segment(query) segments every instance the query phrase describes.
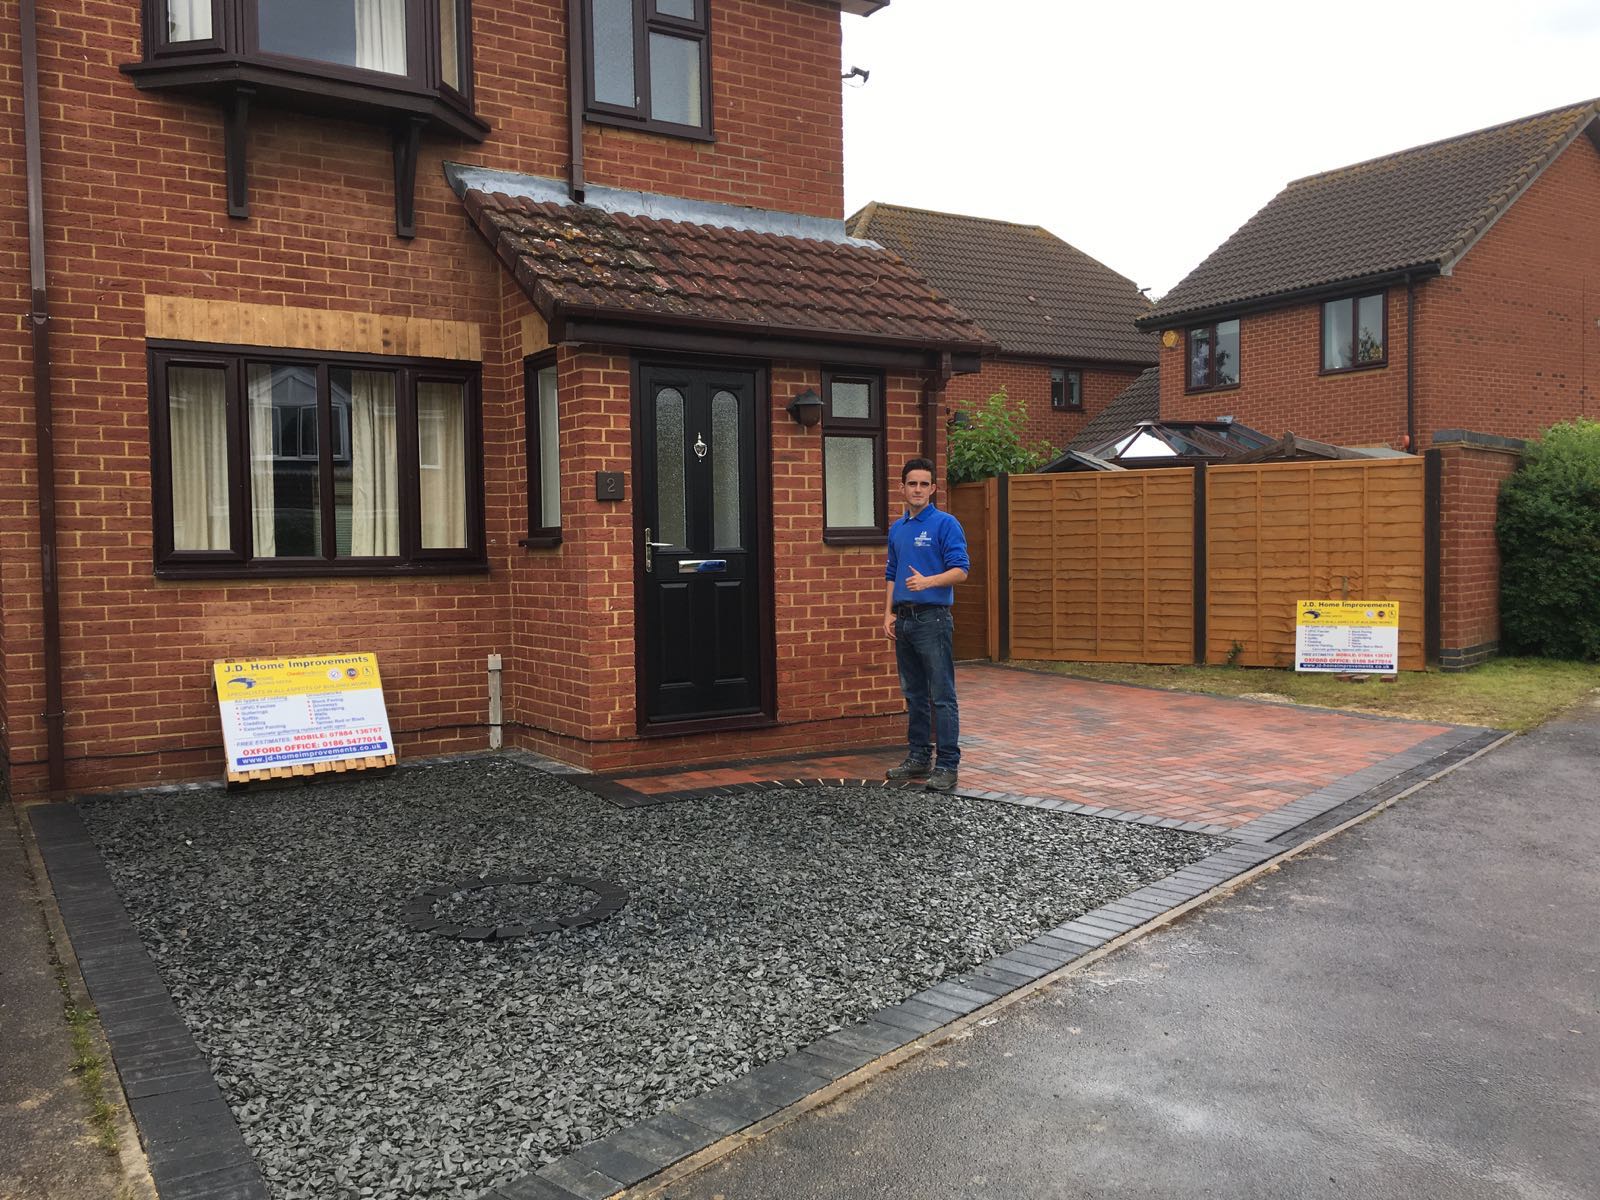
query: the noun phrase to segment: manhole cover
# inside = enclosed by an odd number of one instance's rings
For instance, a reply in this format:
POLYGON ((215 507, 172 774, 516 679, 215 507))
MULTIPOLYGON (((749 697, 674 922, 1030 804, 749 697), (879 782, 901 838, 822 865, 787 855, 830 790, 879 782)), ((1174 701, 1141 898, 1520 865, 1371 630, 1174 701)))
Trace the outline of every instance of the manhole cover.
POLYGON ((471 876, 423 890, 407 902, 401 917, 412 930, 473 941, 506 940, 579 928, 605 920, 623 908, 629 896, 619 884, 605 880, 548 873, 514 875, 471 876), (441 901, 458 894, 502 888, 547 885, 565 885, 594 893, 599 898, 589 906, 564 915, 554 915, 526 922, 491 924, 463 924, 438 916, 437 909, 441 901))

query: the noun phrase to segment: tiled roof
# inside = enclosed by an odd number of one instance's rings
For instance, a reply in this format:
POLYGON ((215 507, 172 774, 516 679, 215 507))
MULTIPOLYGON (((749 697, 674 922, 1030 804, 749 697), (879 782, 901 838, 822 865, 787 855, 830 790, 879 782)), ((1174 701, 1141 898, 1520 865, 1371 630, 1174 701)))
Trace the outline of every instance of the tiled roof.
POLYGON ((975 320, 999 343, 1003 353, 1147 364, 1157 361, 1155 338, 1135 328, 1134 320, 1149 311, 1149 304, 1131 281, 1041 227, 872 202, 849 219, 846 226, 855 237, 870 238, 906 259, 975 320))
POLYGON ((1077 437, 1071 440, 1066 448, 1070 450, 1086 450, 1103 443, 1143 421, 1159 419, 1159 368, 1151 367, 1144 371, 1087 423, 1077 437))
POLYGON ((1290 296, 1301 291, 1419 269, 1444 268, 1465 253, 1551 161, 1585 130, 1595 138, 1600 101, 1587 101, 1292 182, 1173 289, 1139 323, 1146 328, 1162 328, 1181 317, 1290 296))
POLYGON ((576 318, 700 328, 707 332, 742 333, 836 343, 856 343, 970 352, 993 348, 982 331, 894 255, 844 239, 827 240, 664 219, 468 187, 461 193, 466 212, 543 316, 553 322, 576 318))

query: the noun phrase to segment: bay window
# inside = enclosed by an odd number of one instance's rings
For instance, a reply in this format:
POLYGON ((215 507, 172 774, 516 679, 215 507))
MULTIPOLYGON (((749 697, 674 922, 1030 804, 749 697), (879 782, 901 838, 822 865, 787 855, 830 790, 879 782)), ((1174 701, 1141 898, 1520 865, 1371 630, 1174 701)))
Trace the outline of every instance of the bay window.
POLYGON ((476 368, 414 360, 332 357, 289 351, 172 346, 150 352, 157 567, 160 574, 314 574, 467 568, 483 565, 481 458, 476 368))

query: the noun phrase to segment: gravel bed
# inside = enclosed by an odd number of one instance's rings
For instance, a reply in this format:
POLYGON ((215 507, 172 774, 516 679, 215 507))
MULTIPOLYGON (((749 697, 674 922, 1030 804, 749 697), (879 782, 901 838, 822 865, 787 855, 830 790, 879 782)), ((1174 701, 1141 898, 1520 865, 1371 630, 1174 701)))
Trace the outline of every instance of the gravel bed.
MULTIPOLYGON (((206 792, 150 793, 85 805, 84 815, 137 927, 212 1067, 277 1200, 470 1196, 770 1060, 1200 858, 1221 844, 1208 837, 913 791, 808 786, 621 811, 555 777, 503 759, 410 768, 391 777, 251 795, 206 792), (628 891, 626 907, 598 925, 500 942, 465 942, 406 929, 400 913, 417 892, 471 876, 535 874, 609 879, 628 891)), ((565 914, 595 897, 559 881, 454 894, 439 909, 521 921, 565 914)))

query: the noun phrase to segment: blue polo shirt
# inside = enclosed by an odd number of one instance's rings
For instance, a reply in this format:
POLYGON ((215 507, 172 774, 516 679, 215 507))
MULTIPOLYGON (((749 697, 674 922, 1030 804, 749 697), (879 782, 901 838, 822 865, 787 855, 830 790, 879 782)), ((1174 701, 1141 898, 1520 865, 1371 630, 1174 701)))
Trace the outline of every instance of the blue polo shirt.
POLYGON ((951 606, 954 601, 953 587, 945 587, 913 592, 906 588, 905 581, 913 567, 923 576, 933 576, 955 567, 971 570, 964 531, 956 518, 930 504, 914 517, 909 509, 889 529, 885 579, 894 582, 893 602, 951 606))

